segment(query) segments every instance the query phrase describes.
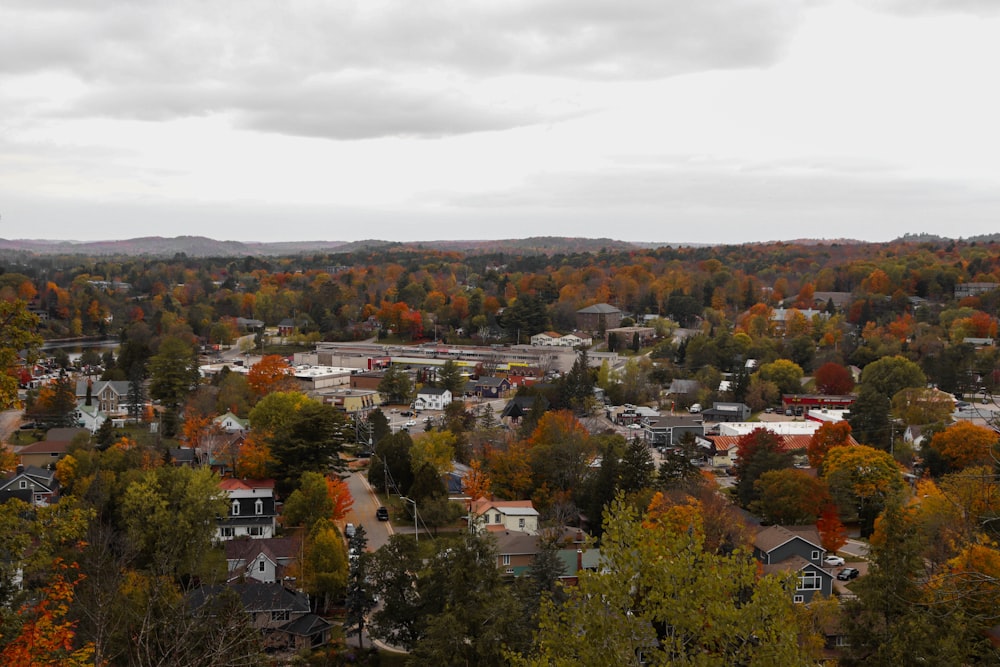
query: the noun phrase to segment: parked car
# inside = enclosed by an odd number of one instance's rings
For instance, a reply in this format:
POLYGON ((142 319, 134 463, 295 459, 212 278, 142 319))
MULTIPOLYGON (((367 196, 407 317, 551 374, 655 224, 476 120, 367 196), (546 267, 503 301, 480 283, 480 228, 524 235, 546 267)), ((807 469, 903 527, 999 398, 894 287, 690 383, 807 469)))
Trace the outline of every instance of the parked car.
POLYGON ((382 521, 389 521, 389 513, 386 507, 381 506, 376 509, 376 516, 377 520, 382 521))
POLYGON ((846 581, 854 579, 859 576, 859 570, 851 567, 847 567, 840 571, 837 576, 837 580, 846 581))
POLYGON ((406 421, 405 426, 407 427, 411 427, 416 426, 416 421, 412 419, 406 421))
POLYGON ((702 405, 698 403, 694 403, 696 404, 691 405, 689 409, 689 412, 693 414, 702 412, 702 405))
POLYGON ((353 523, 347 523, 345 527, 344 534, 348 539, 353 538, 356 532, 355 527, 353 523))
POLYGON ((845 564, 845 560, 841 557, 834 554, 829 554, 824 559, 824 564, 828 566, 841 566, 845 564))

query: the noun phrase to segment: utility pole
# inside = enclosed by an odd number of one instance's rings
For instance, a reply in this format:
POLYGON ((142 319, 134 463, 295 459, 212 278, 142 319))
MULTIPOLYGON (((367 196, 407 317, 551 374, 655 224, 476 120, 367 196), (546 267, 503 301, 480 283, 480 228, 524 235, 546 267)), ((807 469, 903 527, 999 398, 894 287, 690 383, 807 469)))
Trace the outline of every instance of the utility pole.
POLYGON ((414 514, 415 540, 416 543, 419 543, 418 514, 417 511, 417 505, 416 501, 404 496, 400 496, 400 499, 413 504, 414 514))

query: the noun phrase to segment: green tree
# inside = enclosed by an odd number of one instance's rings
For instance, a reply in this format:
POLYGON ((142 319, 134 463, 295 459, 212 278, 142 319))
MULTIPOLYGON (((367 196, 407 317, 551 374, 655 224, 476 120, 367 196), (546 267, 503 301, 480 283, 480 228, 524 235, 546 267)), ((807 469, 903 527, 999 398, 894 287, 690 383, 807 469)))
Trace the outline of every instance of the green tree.
POLYGON ((539 297, 530 293, 519 295, 512 305, 503 310, 502 324, 509 338, 516 339, 519 344, 521 339, 526 340, 538 333, 545 331, 548 327, 548 317, 545 306, 539 297))
POLYGON ((466 383, 466 379, 462 374, 462 369, 455 361, 448 359, 439 370, 436 384, 441 388, 450 391, 453 397, 459 397, 463 395, 466 383))
POLYGON ((782 437, 761 427, 742 437, 737 444, 737 460, 734 468, 737 479, 736 492, 741 505, 748 508, 761 496, 756 484, 757 480, 768 471, 785 469, 792 467, 792 453, 784 450, 782 437))
POLYGON ((916 425, 923 426, 947 422, 954 409, 954 401, 952 396, 939 390, 924 387, 916 388, 911 387, 902 390, 893 396, 891 402, 891 413, 894 418, 900 420, 907 425, 916 425))
POLYGON ((284 430, 295 420, 300 408, 311 400, 304 393, 294 391, 274 392, 262 398, 249 413, 251 427, 256 431, 274 434, 284 430))
POLYGON ((7 410, 15 406, 18 400, 18 383, 16 369, 20 362, 20 353, 24 351, 29 362, 34 360, 42 343, 41 337, 37 335, 38 317, 29 311, 25 302, 18 300, 11 301, 0 299, 0 410, 7 410))
POLYGON ((226 515, 228 507, 228 496, 220 489, 218 477, 208 468, 162 466, 147 472, 126 488, 120 507, 124 525, 131 543, 140 549, 141 564, 152 573, 169 576, 178 581, 190 576, 212 581, 225 567, 220 554, 214 548, 217 517, 226 515))
POLYGON ((320 519, 310 531, 306 540, 301 567, 302 585, 306 592, 322 601, 318 606, 323 610, 329 609, 331 601, 343 595, 346 589, 348 574, 348 560, 344 542, 338 530, 327 519, 320 519))
POLYGON ((409 404, 413 396, 414 387, 408 373, 402 369, 396 366, 390 366, 384 373, 382 378, 379 383, 378 390, 390 403, 405 404, 409 404))
POLYGON ((822 478, 826 483, 843 516, 848 517, 857 515, 861 522, 861 533, 865 538, 873 532, 875 520, 891 498, 902 491, 905 485, 898 465, 889 453, 865 445, 834 447, 828 452, 823 465, 822 478))
POLYGON ((345 629, 356 628, 359 648, 363 648, 363 636, 368 615, 375 606, 376 602, 373 592, 373 586, 370 580, 369 563, 371 556, 367 551, 368 539, 363 525, 358 525, 355 530, 355 534, 349 540, 349 557, 348 574, 345 599, 345 629))
POLYGON ((413 482, 413 472, 411 462, 410 452, 413 442, 409 434, 403 431, 383 438, 377 442, 368 475, 369 482, 376 489, 382 492, 403 495, 408 493, 413 482))
POLYGON ((831 502, 830 495, 825 483, 803 471, 792 468, 767 471, 759 477, 755 483, 755 490, 760 498, 751 504, 750 510, 770 523, 788 525, 802 525, 815 523, 821 514, 825 505, 831 502))
POLYGON ((625 448, 621 463, 619 488, 627 494, 635 493, 648 488, 652 485, 656 472, 655 463, 645 442, 636 437, 631 439, 625 448))
POLYGON ((568 589, 568 599, 562 604, 552 601, 543 602, 534 648, 512 658, 516 666, 623 665, 638 664, 639 652, 649 664, 798 666, 815 662, 801 612, 793 603, 783 581, 772 576, 758 577, 758 563, 744 551, 724 555, 706 551, 699 514, 662 518, 649 513, 642 517, 620 497, 607 513, 601 549, 602 567, 598 572, 580 572, 578 586, 568 589))
POLYGON ((274 474, 280 492, 290 493, 305 472, 327 473, 340 467, 337 456, 344 443, 354 438, 344 414, 331 405, 321 403, 308 398, 283 424, 272 433, 268 441, 272 455, 275 459, 274 474))
POLYGON ((384 601, 383 608, 375 613, 370 629, 374 637, 411 649, 411 659, 414 663, 450 666, 481 665, 488 667, 506 665, 505 647, 524 647, 531 644, 530 630, 523 618, 523 607, 511 588, 505 584, 496 565, 497 557, 494 546, 487 536, 468 533, 449 541, 438 541, 438 551, 422 565, 408 536, 394 536, 373 559, 372 573, 384 601))
POLYGON ((890 448, 894 434, 890 416, 891 402, 890 397, 869 386, 862 386, 857 398, 851 408, 851 412, 848 420, 855 438, 862 442, 878 446, 886 451, 890 448))
POLYGON ((326 477, 322 472, 308 471, 303 473, 299 481, 298 486, 288 497, 282 509, 282 517, 283 523, 286 527, 303 526, 308 533, 321 520, 332 518, 334 507, 333 499, 329 495, 326 477))
POLYGON ((164 436, 173 438, 178 430, 179 408, 199 382, 199 376, 196 351, 190 344, 178 338, 170 337, 163 340, 156 355, 150 359, 150 381, 149 390, 152 397, 159 400, 164 409, 163 418, 164 436))
POLYGON ((756 374, 762 381, 773 382, 782 394, 796 394, 802 392, 803 369, 797 364, 787 359, 779 359, 773 362, 760 365, 756 374))
POLYGON ((862 387, 873 390, 889 399, 904 389, 922 387, 927 383, 926 376, 917 364, 901 356, 897 355, 889 357, 883 357, 866 365, 862 371, 861 380, 862 387))
POLYGON ((565 407, 569 408, 578 414, 588 414, 594 400, 593 390, 595 385, 595 380, 589 365, 589 358, 586 350, 580 350, 574 363, 570 370, 561 380, 561 392, 565 407))
POLYGON ((907 517, 899 499, 894 497, 888 504, 880 521, 879 539, 873 540, 868 574, 851 587, 858 597, 846 602, 841 622, 847 634, 849 647, 843 663, 849 665, 969 664, 955 639, 963 635, 946 614, 936 613, 925 604, 925 598, 919 582, 927 576, 922 555, 923 544, 918 529, 907 517))
POLYGON ((456 439, 454 435, 448 431, 428 432, 412 444, 410 451, 411 465, 415 473, 425 464, 429 464, 439 476, 449 473, 453 468, 456 439))

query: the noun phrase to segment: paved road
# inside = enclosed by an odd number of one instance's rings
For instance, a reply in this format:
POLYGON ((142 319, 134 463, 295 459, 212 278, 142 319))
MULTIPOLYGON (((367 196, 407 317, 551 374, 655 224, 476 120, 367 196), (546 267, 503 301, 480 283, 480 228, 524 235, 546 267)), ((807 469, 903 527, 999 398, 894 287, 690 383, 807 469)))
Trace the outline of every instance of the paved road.
POLYGON ((9 443, 11 435, 18 429, 23 413, 21 410, 7 410, 0 413, 0 443, 6 444, 9 443))
POLYGON ((363 525, 368 539, 368 551, 375 551, 387 542, 394 529, 389 522, 378 521, 375 516, 375 512, 380 504, 379 500, 370 487, 362 472, 353 472, 347 480, 348 486, 354 500, 353 506, 345 520, 356 525, 363 525))
POLYGON ((847 543, 839 550, 842 552, 856 557, 867 558, 869 551, 869 545, 865 542, 854 539, 848 539, 847 543))

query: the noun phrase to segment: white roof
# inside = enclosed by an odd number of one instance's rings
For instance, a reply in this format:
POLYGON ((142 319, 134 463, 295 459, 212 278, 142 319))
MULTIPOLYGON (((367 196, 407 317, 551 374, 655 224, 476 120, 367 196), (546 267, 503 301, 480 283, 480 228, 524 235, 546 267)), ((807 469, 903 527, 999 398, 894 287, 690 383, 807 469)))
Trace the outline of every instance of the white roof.
POLYGON ((493 509, 507 515, 516 516, 538 516, 538 511, 532 508, 516 507, 499 507, 493 506, 493 509))
POLYGON ((812 435, 822 425, 818 421, 782 421, 780 422, 723 422, 719 424, 720 435, 737 436, 747 435, 757 429, 762 428, 779 435, 812 435))

